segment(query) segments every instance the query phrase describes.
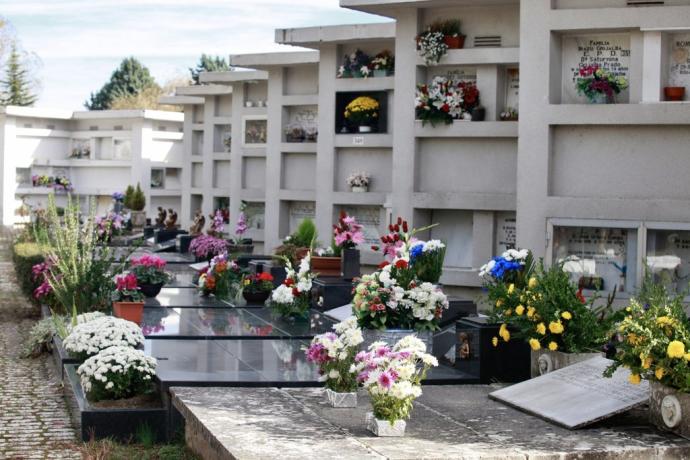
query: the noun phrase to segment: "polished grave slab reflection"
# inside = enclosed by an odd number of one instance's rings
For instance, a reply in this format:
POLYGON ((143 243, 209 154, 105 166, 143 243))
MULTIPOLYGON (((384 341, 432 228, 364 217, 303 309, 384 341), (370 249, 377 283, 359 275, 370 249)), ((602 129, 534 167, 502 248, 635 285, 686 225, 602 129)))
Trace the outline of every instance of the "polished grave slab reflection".
POLYGON ((197 279, 197 274, 192 270, 173 270, 165 269, 170 274, 172 278, 169 282, 164 285, 165 288, 174 288, 197 289, 198 286, 193 282, 197 279))
POLYGON ((176 385, 213 386, 221 385, 228 386, 317 386, 317 368, 306 361, 302 349, 309 342, 301 340, 149 340, 145 340, 145 352, 158 360, 157 377, 164 389, 176 385))
MULTIPOLYGON (((272 340, 156 340, 146 339, 145 344, 145 353, 158 359, 157 376, 164 391, 171 386, 266 386, 295 387, 310 386, 319 387, 323 385, 318 379, 317 367, 306 361, 303 349, 308 345, 309 340, 284 339, 272 340)), ((429 371, 425 384, 464 384, 479 383, 476 377, 442 365, 429 371)))
POLYGON ((142 321, 142 330, 146 337, 162 339, 196 339, 200 338, 213 339, 253 339, 298 338, 310 339, 315 335, 332 330, 334 321, 318 311, 311 311, 310 316, 307 320, 293 321, 281 318, 266 308, 254 309, 232 308, 178 308, 146 307, 142 321))
POLYGON ((155 255, 165 260, 167 264, 192 264, 196 261, 193 255, 187 254, 183 254, 174 252, 170 252, 154 253, 145 249, 139 249, 134 251, 130 257, 130 258, 140 257, 146 254, 155 255))
POLYGON ((147 298, 145 301, 145 306, 158 307, 169 307, 192 308, 196 307, 215 308, 227 308, 232 306, 228 303, 217 299, 211 296, 202 296, 197 290, 185 288, 174 288, 164 287, 158 295, 154 298, 147 298))

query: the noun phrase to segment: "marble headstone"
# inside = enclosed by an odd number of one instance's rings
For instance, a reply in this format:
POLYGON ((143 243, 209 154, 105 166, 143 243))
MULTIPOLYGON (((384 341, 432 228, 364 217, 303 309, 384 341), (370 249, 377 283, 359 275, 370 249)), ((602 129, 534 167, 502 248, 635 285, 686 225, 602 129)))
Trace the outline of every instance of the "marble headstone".
POLYGON ((502 389, 489 394, 491 398, 569 429, 577 429, 628 410, 640 404, 647 402, 649 397, 648 381, 642 381, 638 386, 628 382, 629 371, 620 367, 611 378, 606 378, 601 375, 611 361, 600 356, 502 389))

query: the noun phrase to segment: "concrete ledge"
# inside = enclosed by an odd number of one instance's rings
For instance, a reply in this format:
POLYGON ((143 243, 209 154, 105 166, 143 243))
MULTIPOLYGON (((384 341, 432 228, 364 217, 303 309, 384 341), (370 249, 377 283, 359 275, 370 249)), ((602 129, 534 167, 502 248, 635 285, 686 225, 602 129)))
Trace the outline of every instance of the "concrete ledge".
POLYGON ((580 459, 646 458, 687 458, 690 454, 690 441, 655 429, 647 421, 647 410, 635 410, 583 430, 569 431, 486 398, 495 386, 466 385, 462 386, 428 386, 416 404, 404 438, 377 438, 365 431, 364 416, 369 409, 369 400, 363 392, 359 393, 358 407, 351 409, 334 409, 328 406, 321 389, 235 388, 171 388, 173 403, 186 420, 186 436, 189 446, 206 459, 241 458, 385 458, 395 459, 423 458, 580 459))

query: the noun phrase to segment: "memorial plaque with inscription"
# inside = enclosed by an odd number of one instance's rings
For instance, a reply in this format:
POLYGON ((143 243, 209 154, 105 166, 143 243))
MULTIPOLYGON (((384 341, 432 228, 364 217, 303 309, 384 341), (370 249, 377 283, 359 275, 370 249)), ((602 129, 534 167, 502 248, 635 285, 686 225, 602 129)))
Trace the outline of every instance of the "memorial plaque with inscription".
POLYGON ((290 233, 296 230, 302 220, 309 218, 313 220, 315 217, 315 206, 314 202, 299 202, 295 201, 290 203, 289 208, 289 229, 290 233))
POLYGON ((516 249, 516 214, 513 212, 497 212, 496 214, 495 251, 498 255, 509 249, 516 249))
MULTIPOLYGON (((605 35, 570 36, 562 39, 562 80, 563 84, 562 91, 562 103, 587 103, 587 97, 577 94, 576 85, 579 74, 579 69, 586 66, 594 65, 607 70, 617 76, 622 76, 629 80, 630 68, 630 36, 626 34, 609 34, 605 35)), ((629 93, 627 89, 615 97, 618 102, 625 102, 629 100, 629 93)))
POLYGON ((376 245, 380 244, 380 239, 381 235, 380 231, 382 208, 375 206, 343 206, 341 209, 349 215, 354 216, 357 220, 357 222, 364 226, 363 231, 365 241, 360 247, 365 248, 372 245, 376 245))
POLYGON ((506 69, 506 80, 505 97, 504 110, 509 108, 517 110, 519 109, 519 69, 514 68, 506 69))
POLYGON ((669 77, 668 86, 683 87, 690 88, 690 34, 673 34, 670 40, 669 53, 669 77))
POLYGON ((628 383, 629 371, 620 367, 611 378, 604 378, 602 374, 611 361, 603 357, 599 356, 508 387, 491 393, 490 398, 501 402, 569 429, 581 428, 601 420, 626 411, 636 406, 647 402, 649 398, 649 386, 647 380, 638 385, 628 383))

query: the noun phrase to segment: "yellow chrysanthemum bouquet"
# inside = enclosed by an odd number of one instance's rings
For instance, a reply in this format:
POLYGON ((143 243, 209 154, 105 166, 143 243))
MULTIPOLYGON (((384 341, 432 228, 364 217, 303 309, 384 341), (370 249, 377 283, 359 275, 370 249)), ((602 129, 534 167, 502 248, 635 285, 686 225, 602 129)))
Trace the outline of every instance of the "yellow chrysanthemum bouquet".
POLYGON ((378 120, 380 104, 376 99, 368 96, 360 96, 351 101, 346 107, 344 114, 345 119, 353 125, 366 126, 370 126, 378 120))
POLYGON ((630 378, 631 383, 637 384, 643 379, 658 382, 685 392, 690 392, 690 329, 682 301, 682 295, 670 297, 663 287, 657 285, 655 291, 650 297, 643 296, 633 300, 625 310, 626 316, 617 326, 615 331, 616 337, 614 363, 607 370, 605 375, 610 376, 621 366, 629 369, 631 373, 630 378))

